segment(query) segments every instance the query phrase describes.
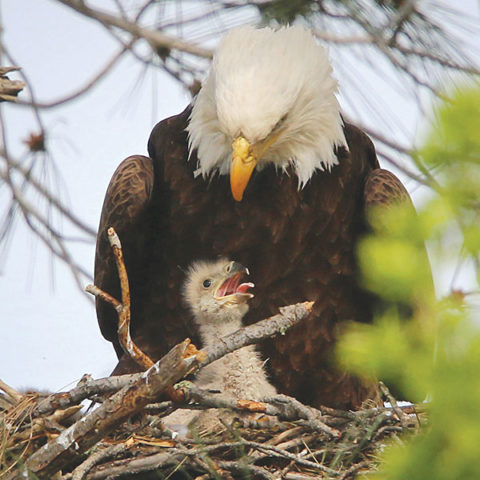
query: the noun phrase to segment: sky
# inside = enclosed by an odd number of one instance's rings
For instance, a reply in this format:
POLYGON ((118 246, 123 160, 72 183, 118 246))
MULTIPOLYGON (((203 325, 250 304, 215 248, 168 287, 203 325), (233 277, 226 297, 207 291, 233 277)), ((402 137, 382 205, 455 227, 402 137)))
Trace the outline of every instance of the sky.
MULTIPOLYGON (((18 218, 8 249, 0 257, 0 379, 16 388, 39 388, 58 391, 72 386, 86 373, 99 377, 108 375, 115 365, 116 357, 110 343, 103 339, 98 328, 92 300, 76 286, 67 267, 52 257, 42 244, 18 218)), ((189 95, 168 74, 151 70, 144 76, 142 66, 131 58, 126 58, 87 95, 62 107, 43 114, 44 123, 51 135, 47 138, 49 155, 45 158, 46 178, 57 181, 56 191, 88 225, 96 230, 106 188, 113 172, 122 159, 132 154, 146 154, 147 139, 152 128, 159 120, 182 111, 190 100, 189 95)), ((56 99, 79 88, 109 60, 119 48, 117 43, 97 24, 52 1, 24 0, 0 1, 4 41, 17 64, 22 67, 34 87, 35 97, 44 102, 56 99)), ((26 150, 21 140, 37 130, 34 119, 26 108, 2 104, 11 153, 20 157, 26 150)), ((405 136, 412 135, 422 122, 420 112, 400 97, 395 98, 386 91, 385 79, 370 79, 372 89, 381 99, 390 98, 384 107, 404 118, 405 136)), ((94 244, 77 242, 74 246, 75 259, 93 274, 94 244)), ((0 192, 0 202, 8 202, 4 187, 0 192)), ((413 198, 421 197, 422 192, 416 189, 413 198)), ((408 188, 412 183, 405 179, 408 188)))

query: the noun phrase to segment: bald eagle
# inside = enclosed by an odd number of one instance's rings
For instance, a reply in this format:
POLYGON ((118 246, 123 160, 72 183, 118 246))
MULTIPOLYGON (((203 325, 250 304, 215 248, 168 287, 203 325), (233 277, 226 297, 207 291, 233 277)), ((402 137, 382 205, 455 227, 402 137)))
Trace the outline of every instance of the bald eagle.
MULTIPOLYGON (((113 225, 122 241, 131 290, 132 307, 132 336, 139 347, 156 360, 186 337, 201 345, 197 329, 181 299, 182 272, 194 259, 227 256, 249 266, 257 287, 244 321, 248 324, 277 313, 280 306, 307 300, 316 301, 312 315, 285 335, 261 345, 275 388, 308 404, 350 408, 358 407, 365 399, 377 397, 376 386, 338 369, 333 359, 334 345, 346 322, 371 322, 376 301, 360 287, 355 252, 358 240, 366 229, 365 213, 368 206, 410 199, 404 187, 393 174, 380 168, 372 142, 363 131, 343 121, 336 96, 337 86, 326 52, 306 29, 296 26, 276 29, 243 27, 229 31, 213 57, 211 69, 196 98, 182 113, 162 121, 153 128, 148 144, 149 157, 135 155, 124 160, 116 170, 106 192, 98 233, 95 266, 95 283, 110 294, 119 296, 119 283, 106 232, 113 225)), ((97 300, 97 315, 103 336, 112 342, 120 360, 113 374, 133 372, 139 368, 124 355, 117 338, 117 314, 111 306, 97 300)))
MULTIPOLYGON (((204 346, 209 347, 218 343, 221 338, 236 331, 242 327, 242 319, 249 309, 248 301, 254 297, 250 290, 254 287, 254 283, 242 281, 249 273, 248 269, 237 262, 221 258, 216 261, 196 261, 189 267, 183 289, 185 302, 191 311, 204 346)), ((219 391, 225 395, 239 399, 261 401, 276 394, 275 388, 268 382, 264 368, 264 363, 252 344, 230 353, 203 368, 195 377, 195 383, 203 389, 219 391)), ((211 432, 222 427, 221 421, 229 421, 240 414, 232 415, 229 411, 216 409, 199 414, 191 410, 177 410, 163 420, 166 425, 178 426, 188 424, 194 420, 192 427, 197 431, 211 432)))

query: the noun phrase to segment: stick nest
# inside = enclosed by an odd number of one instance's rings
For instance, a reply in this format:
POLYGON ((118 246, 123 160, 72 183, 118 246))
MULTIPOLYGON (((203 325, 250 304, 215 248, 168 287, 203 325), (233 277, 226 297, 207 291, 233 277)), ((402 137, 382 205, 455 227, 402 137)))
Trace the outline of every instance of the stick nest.
MULTIPOLYGON (((61 470, 54 473, 43 467, 33 474, 27 467, 33 455, 39 455, 48 443, 55 442, 66 429, 83 422, 90 413, 85 406, 85 400, 104 403, 109 394, 104 392, 99 398, 100 391, 114 393, 109 379, 93 380, 86 376, 72 391, 49 395, 33 392, 21 395, 3 384, 0 399, 0 478, 51 478, 69 480, 91 479, 224 478, 253 478, 304 480, 315 478, 336 479, 356 478, 356 474, 376 471, 378 467, 377 453, 392 441, 401 442, 400 436, 415 434, 426 421, 423 409, 415 406, 399 407, 395 405, 383 408, 365 408, 354 412, 324 408, 316 410, 288 397, 280 396, 267 405, 282 412, 275 416, 267 415, 245 418, 244 411, 231 424, 225 424, 223 430, 194 438, 180 438, 163 426, 161 419, 178 405, 170 401, 152 403, 104 436, 85 452, 79 447, 69 452, 61 470), (329 427, 320 429, 316 421, 329 427), (63 408, 52 409, 63 401, 63 408)), ((191 408, 205 408, 208 402, 200 401, 191 408)))

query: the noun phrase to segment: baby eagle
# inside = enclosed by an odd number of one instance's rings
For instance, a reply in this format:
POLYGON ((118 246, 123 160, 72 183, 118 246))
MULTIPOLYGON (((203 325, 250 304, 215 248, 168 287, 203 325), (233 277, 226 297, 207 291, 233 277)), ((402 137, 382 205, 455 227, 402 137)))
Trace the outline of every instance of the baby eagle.
MULTIPOLYGON (((242 327, 242 319, 248 310, 248 300, 254 296, 249 290, 255 286, 252 282, 241 282, 249 273, 247 268, 237 262, 224 259, 212 262, 200 261, 192 264, 188 270, 183 292, 185 300, 192 313, 205 349, 218 342, 220 338, 232 333, 242 327)), ((250 345, 228 354, 202 369, 195 379, 195 384, 202 388, 221 392, 232 397, 259 401, 276 394, 275 388, 268 382, 262 361, 254 346, 250 345)), ((221 425, 220 416, 225 420, 232 417, 223 410, 210 410, 200 414, 192 424, 197 432, 214 430, 221 425)), ((191 423, 193 416, 177 411, 164 419, 165 424, 191 423)))

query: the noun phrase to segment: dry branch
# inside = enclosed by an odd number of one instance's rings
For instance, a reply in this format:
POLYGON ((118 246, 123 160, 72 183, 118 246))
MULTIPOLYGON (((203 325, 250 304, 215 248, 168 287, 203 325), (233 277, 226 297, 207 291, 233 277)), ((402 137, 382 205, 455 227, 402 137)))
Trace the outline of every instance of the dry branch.
POLYGON ((130 329, 131 310, 130 307, 130 293, 127 273, 123 258, 123 253, 120 240, 112 226, 107 231, 109 241, 115 257, 118 274, 120 280, 122 300, 121 308, 116 309, 119 316, 118 331, 118 335, 120 343, 124 351, 128 355, 139 365, 146 369, 150 368, 155 363, 131 340, 130 329))
POLYGON ((126 445, 122 444, 112 445, 105 448, 96 452, 88 457, 85 461, 74 470, 72 476, 72 480, 83 480, 91 469, 101 462, 110 458, 114 458, 120 453, 126 449, 126 445))
POLYGON ((54 440, 45 445, 31 456, 25 463, 26 467, 41 478, 48 478, 68 464, 77 456, 91 447, 127 419, 140 411, 148 404, 156 400, 161 393, 195 368, 198 362, 194 351, 193 355, 185 356, 191 353, 187 350, 191 343, 187 340, 172 349, 169 353, 142 375, 133 385, 124 387, 117 393, 108 399, 98 408, 67 429, 54 440))
POLYGON ((6 75, 7 73, 20 70, 20 67, 0 67, 0 102, 6 101, 15 102, 17 99, 18 94, 22 91, 25 86, 25 82, 17 80, 10 80, 6 75))
POLYGON ((0 381, 0 390, 2 390, 7 395, 8 399, 14 403, 18 402, 22 399, 22 394, 21 394, 13 388, 8 385, 1 380, 0 381))
POLYGON ((245 346, 255 344, 265 339, 273 337, 280 333, 283 334, 290 328, 307 316, 311 312, 314 302, 305 302, 279 308, 280 313, 252 325, 239 330, 222 338, 222 341, 207 350, 207 358, 200 366, 204 366, 233 351, 245 346))
MULTIPOLYGON (((208 408, 228 408, 240 411, 247 411, 255 413, 262 413, 273 416, 277 416, 284 420, 294 420, 303 419, 307 421, 307 425, 313 430, 319 432, 323 432, 336 438, 341 437, 341 433, 336 429, 324 423, 321 412, 311 407, 307 407, 300 402, 293 398, 285 395, 278 395, 266 399, 262 402, 245 399, 237 399, 223 394, 213 393, 191 384, 187 387, 183 387, 185 398, 188 402, 193 401, 202 406, 208 408)), ((257 423, 262 425, 262 419, 259 419, 257 423)))
POLYGON ((108 27, 114 27, 124 31, 130 34, 135 38, 143 38, 156 50, 164 49, 171 50, 177 50, 197 56, 207 58, 212 57, 212 50, 195 45, 191 42, 185 41, 180 38, 172 36, 158 30, 143 28, 139 24, 101 10, 92 8, 88 6, 81 0, 59 0, 59 2, 73 9, 83 15, 99 22, 108 27))
POLYGON ((120 284, 122 301, 120 302, 108 293, 94 285, 87 285, 86 291, 112 305, 117 312, 119 318, 118 325, 118 336, 120 345, 126 354, 130 357, 139 365, 145 369, 150 368, 154 363, 133 341, 130 334, 130 322, 131 316, 129 283, 128 276, 123 257, 123 252, 120 239, 112 226, 107 231, 108 238, 115 258, 120 284))
POLYGON ((62 409, 78 403, 86 399, 94 397, 97 395, 106 395, 114 393, 125 387, 132 385, 138 381, 142 374, 129 374, 131 375, 116 376, 94 380, 90 379, 85 381, 80 381, 78 385, 70 391, 53 394, 40 401, 32 413, 34 417, 48 414, 57 409, 62 409))

